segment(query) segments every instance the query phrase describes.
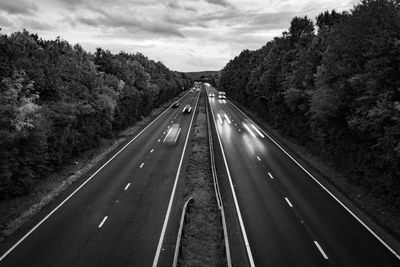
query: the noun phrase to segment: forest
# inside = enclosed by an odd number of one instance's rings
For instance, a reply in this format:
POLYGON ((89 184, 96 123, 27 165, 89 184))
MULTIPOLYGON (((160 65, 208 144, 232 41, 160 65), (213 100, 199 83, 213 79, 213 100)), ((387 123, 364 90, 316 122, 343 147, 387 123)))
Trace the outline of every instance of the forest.
POLYGON ((157 107, 189 88, 192 82, 188 76, 182 73, 171 71, 160 62, 154 62, 140 53, 132 54, 125 53, 113 54, 109 51, 98 48, 94 54, 84 51, 79 44, 73 46, 66 41, 59 38, 52 40, 45 40, 24 30, 7 35, 0 32, 0 200, 8 199, 28 193, 38 181, 50 173, 58 170, 71 162, 72 158, 99 145, 102 139, 109 139, 150 113, 152 109, 157 107))
POLYGON ((307 17, 294 17, 291 21, 289 29, 256 51, 244 50, 223 68, 218 86, 227 93, 228 97, 252 111, 282 134, 291 138, 344 174, 351 183, 364 188, 372 195, 391 206, 400 208, 400 2, 393 0, 363 0, 349 11, 325 11, 312 20, 307 17))

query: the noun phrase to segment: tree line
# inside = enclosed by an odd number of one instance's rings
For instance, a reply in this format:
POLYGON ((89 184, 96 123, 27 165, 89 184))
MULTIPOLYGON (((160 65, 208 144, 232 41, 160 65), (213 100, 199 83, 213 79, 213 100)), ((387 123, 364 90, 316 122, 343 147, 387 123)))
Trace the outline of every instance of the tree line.
POLYGON ((99 145, 103 138, 112 138, 117 133, 149 114, 152 109, 158 107, 190 86, 192 82, 190 78, 182 73, 171 71, 160 62, 154 62, 140 53, 132 54, 125 53, 113 54, 109 51, 98 48, 94 54, 84 51, 80 45, 71 45, 66 41, 59 38, 52 40, 45 40, 25 30, 8 35, 0 33, 0 199, 7 199, 28 193, 36 182, 69 163, 73 157, 99 145))
POLYGON ((343 12, 326 11, 317 16, 315 24, 308 17, 296 17, 291 20, 290 28, 258 50, 254 51, 244 50, 224 67, 219 83, 220 89, 226 91, 228 96, 256 113, 272 126, 285 135, 294 138, 299 143, 343 172, 352 183, 363 186, 372 194, 389 204, 400 208, 400 3, 395 0, 363 0, 351 10, 343 12))

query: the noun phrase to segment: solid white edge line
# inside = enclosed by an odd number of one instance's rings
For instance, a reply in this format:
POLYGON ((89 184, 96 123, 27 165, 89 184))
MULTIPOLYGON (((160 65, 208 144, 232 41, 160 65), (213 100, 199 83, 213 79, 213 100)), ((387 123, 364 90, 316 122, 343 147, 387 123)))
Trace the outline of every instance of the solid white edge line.
POLYGON ((270 172, 268 172, 268 176, 269 175, 271 179, 275 179, 274 178, 270 172))
MULTIPOLYGON (((309 172, 299 163, 284 149, 269 135, 260 127, 259 127, 264 134, 277 146, 292 160, 306 173, 322 188, 335 200, 349 213, 366 229, 382 244, 398 259, 400 260, 400 255, 393 249, 382 239, 365 223, 331 192, 309 172)), ((235 108, 253 123, 255 124, 251 119, 234 104, 230 101, 228 100, 235 108)))
MULTIPOLYGON (((118 155, 129 145, 146 130, 156 121, 170 109, 170 106, 158 116, 151 122, 141 131, 132 139, 115 154, 95 172, 85 181, 69 195, 58 205, 49 213, 41 220, 30 230, 21 238, 10 248, 0 257, 0 262, 10 253, 24 240, 33 232, 64 204, 66 202, 75 194, 87 183, 99 172, 110 162, 118 155)), ((187 92, 186 94, 181 97, 182 98, 188 94, 187 92)))
POLYGON ((294 206, 292 204, 286 196, 285 199, 288 205, 292 208, 294 206))
POLYGON ((216 121, 214 115, 215 117, 214 112, 212 108, 210 108, 213 115, 213 119, 217 134, 217 135, 221 149, 222 154, 224 161, 224 162, 228 176, 232 194, 233 196, 235 206, 241 230, 243 239, 245 244, 247 254, 249 259, 248 258, 251 267, 254 267, 255 265, 251 250, 247 236, 243 221, 238 203, 232 180, 227 162, 221 139, 219 133, 216 121))
POLYGON ((107 216, 106 215, 98 226, 98 228, 101 228, 107 219, 109 217, 107 216))
MULTIPOLYGON (((180 161, 175 179, 173 187, 167 210, 161 233, 155 256, 153 262, 152 266, 155 267, 157 266, 165 234, 167 225, 168 223, 171 210, 174 197, 177 185, 179 178, 180 170, 182 165, 185 152, 187 144, 190 134, 194 117, 195 112, 194 112, 193 112, 188 132, 184 146, 180 161)), ((199 100, 200 95, 199 93, 194 110, 195 111, 199 100)))
POLYGON ((314 241, 314 243, 322 255, 323 255, 324 259, 328 260, 328 256, 327 255, 317 241, 314 241))
POLYGON ((125 190, 126 190, 130 187, 131 183, 128 183, 124 189, 125 190))

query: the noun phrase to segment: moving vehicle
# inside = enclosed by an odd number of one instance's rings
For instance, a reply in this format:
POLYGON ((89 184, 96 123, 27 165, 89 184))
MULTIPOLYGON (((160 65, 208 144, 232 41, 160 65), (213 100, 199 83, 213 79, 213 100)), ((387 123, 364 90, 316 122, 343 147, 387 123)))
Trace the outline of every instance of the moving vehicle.
POLYGON ((168 143, 172 143, 172 144, 176 143, 177 140, 179 136, 181 130, 180 125, 180 124, 175 123, 177 124, 173 124, 169 129, 163 141, 163 142, 168 143))
POLYGON ((215 94, 214 93, 210 93, 209 96, 210 97, 215 97, 215 94))
POLYGON ((179 101, 175 101, 172 105, 172 107, 176 108, 177 107, 180 105, 179 101))
POLYGON ((223 91, 219 91, 218 94, 218 99, 226 99, 226 93, 223 91))
POLYGON ((183 109, 183 113, 190 113, 192 108, 191 107, 189 104, 187 106, 186 104, 184 108, 183 109))

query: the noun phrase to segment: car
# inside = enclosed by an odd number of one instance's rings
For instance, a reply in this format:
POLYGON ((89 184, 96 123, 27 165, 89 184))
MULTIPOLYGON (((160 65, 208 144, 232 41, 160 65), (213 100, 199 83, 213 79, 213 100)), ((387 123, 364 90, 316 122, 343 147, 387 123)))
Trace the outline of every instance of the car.
POLYGON ((176 108, 177 107, 181 104, 177 101, 175 101, 172 105, 172 107, 176 108))
POLYGON ((196 88, 198 89, 195 91, 200 92, 200 88, 196 88))
POLYGON ((183 109, 183 113, 190 113, 192 108, 191 107, 190 105, 185 105, 185 107, 183 109))
POLYGON ((209 97, 213 98, 211 97, 215 97, 215 94, 214 93, 210 93, 209 96, 209 97))
POLYGON ((175 144, 178 138, 181 131, 181 129, 180 124, 173 124, 169 129, 163 141, 164 143, 171 144, 175 144))
POLYGON ((219 91, 218 94, 218 99, 224 100, 226 97, 226 93, 222 91, 219 91))

